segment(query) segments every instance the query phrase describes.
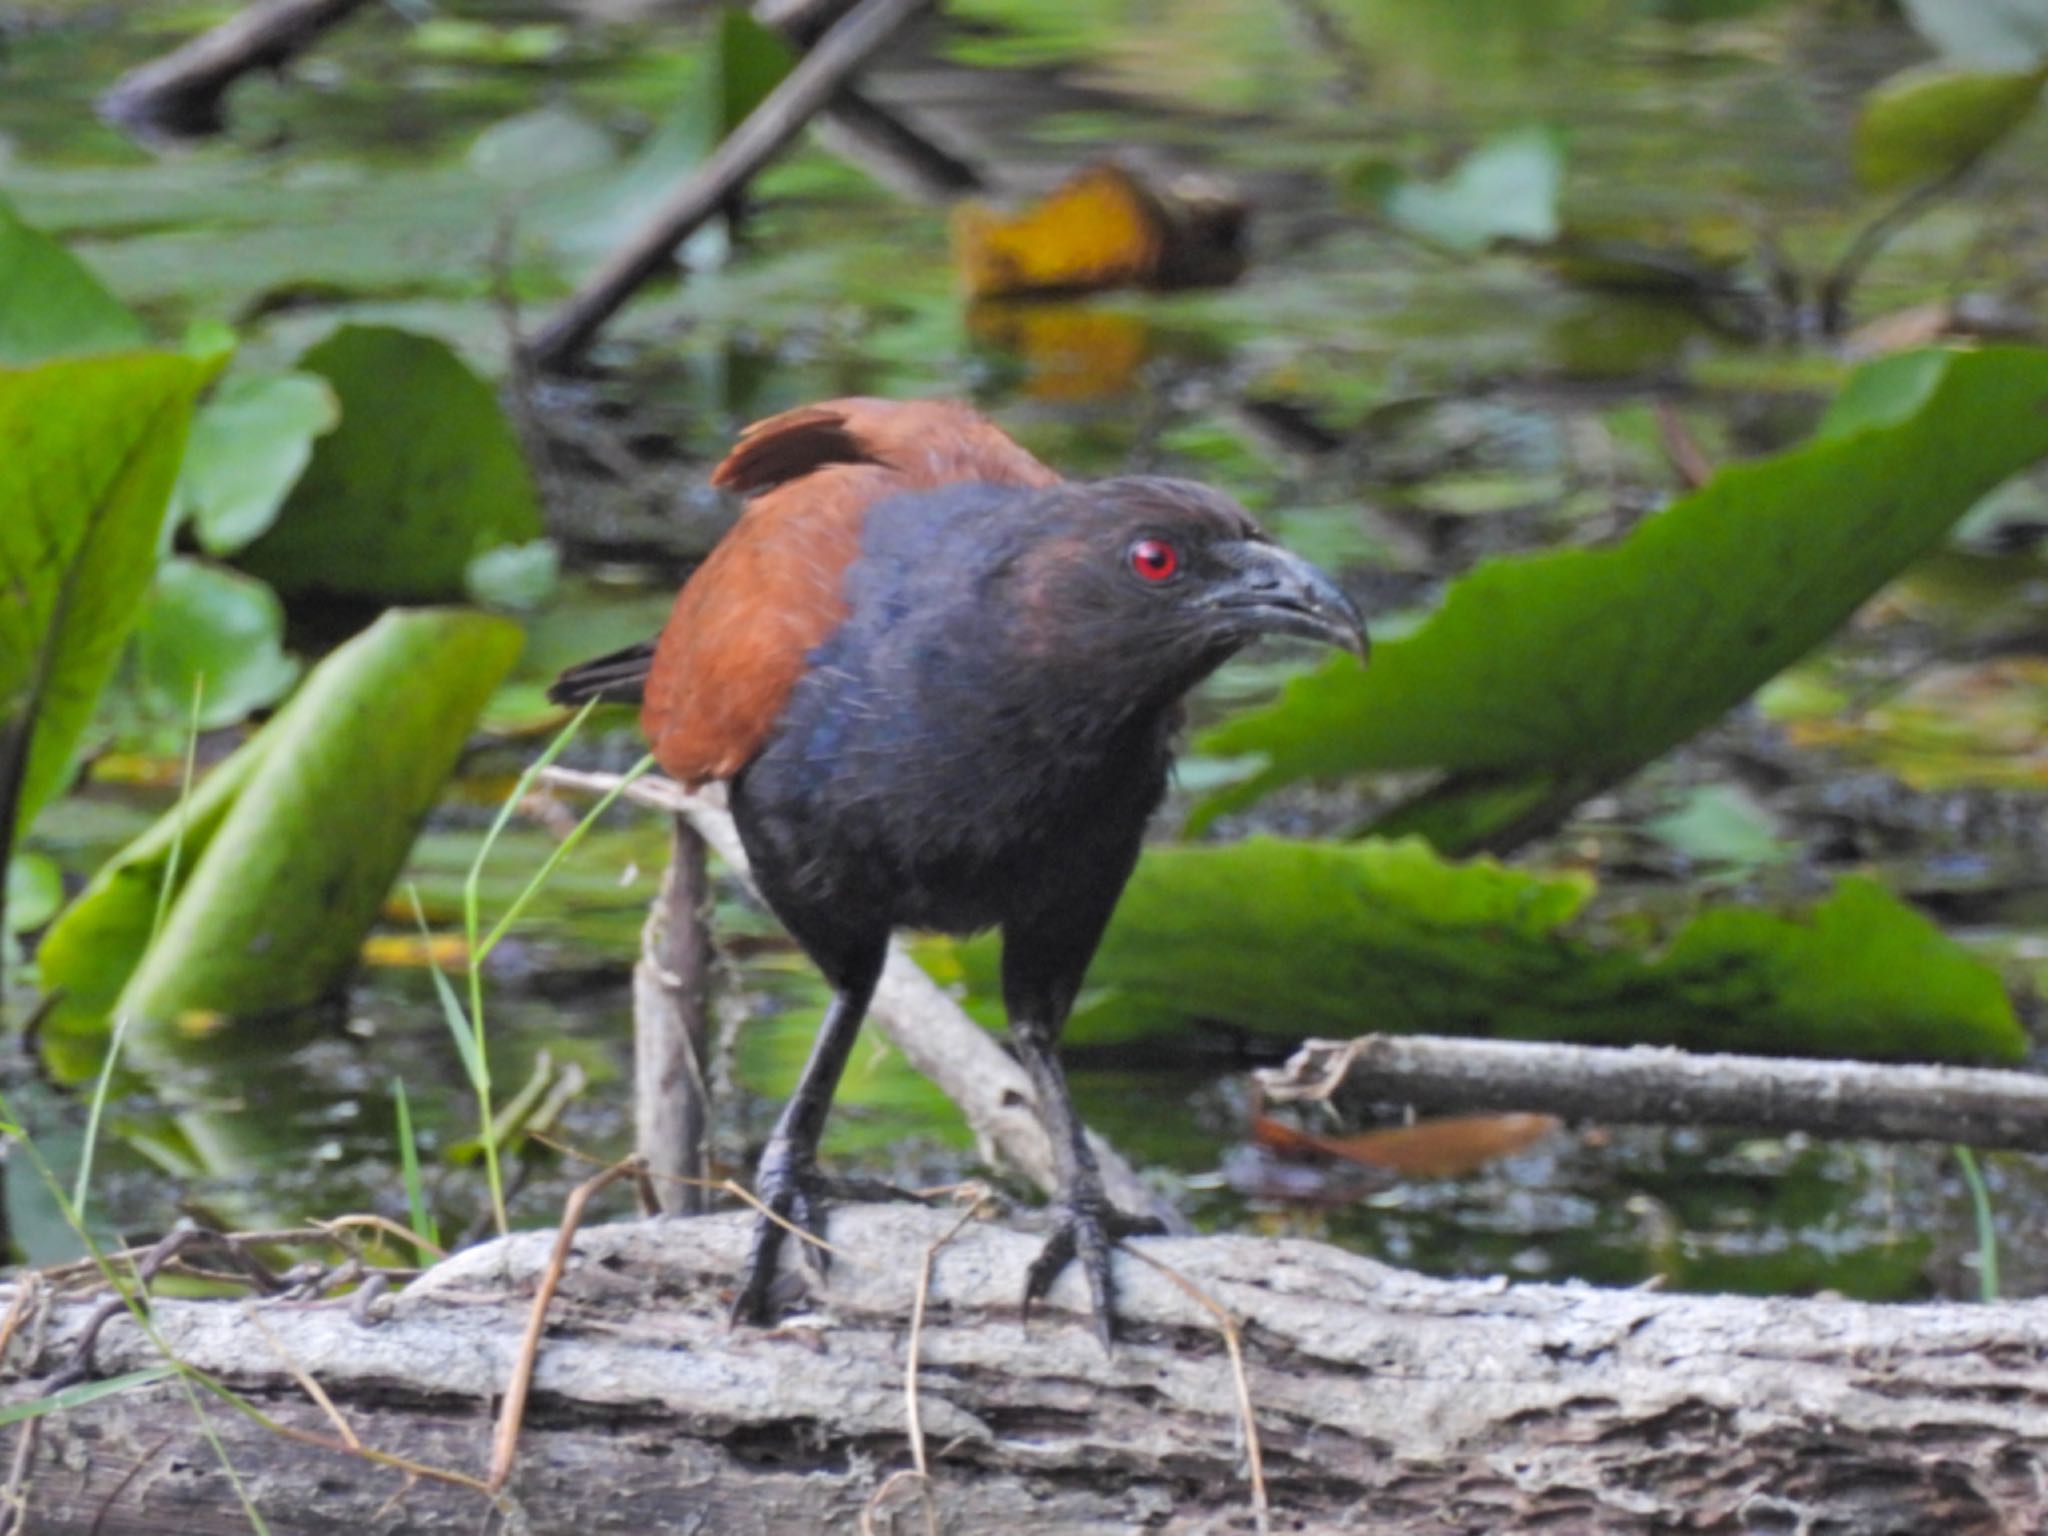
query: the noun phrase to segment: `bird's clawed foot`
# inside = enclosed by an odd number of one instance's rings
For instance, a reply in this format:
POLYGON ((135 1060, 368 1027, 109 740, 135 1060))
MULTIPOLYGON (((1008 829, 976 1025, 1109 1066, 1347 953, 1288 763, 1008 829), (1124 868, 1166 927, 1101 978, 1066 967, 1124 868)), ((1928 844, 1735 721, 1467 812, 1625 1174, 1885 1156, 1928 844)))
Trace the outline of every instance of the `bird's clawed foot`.
POLYGON ((1068 1264, 1079 1259, 1091 1294, 1094 1331, 1105 1352, 1112 1352, 1115 1327, 1114 1284, 1111 1268, 1111 1248, 1125 1237, 1163 1234, 1164 1226, 1154 1218, 1131 1216, 1116 1209, 1098 1189, 1074 1192, 1056 1201, 1057 1225, 1027 1272, 1022 1309, 1027 1322, 1034 1303, 1043 1298, 1068 1264))
MULTIPOLYGON (((778 1310, 779 1256, 793 1229, 822 1240, 827 1185, 808 1154, 800 1154, 785 1143, 771 1142, 764 1154, 756 1178, 756 1197, 765 1211, 757 1220, 746 1265, 744 1283, 730 1310, 731 1322, 766 1326, 778 1310)), ((816 1243, 803 1242, 806 1259, 815 1272, 821 1274, 829 1267, 830 1251, 816 1243)))

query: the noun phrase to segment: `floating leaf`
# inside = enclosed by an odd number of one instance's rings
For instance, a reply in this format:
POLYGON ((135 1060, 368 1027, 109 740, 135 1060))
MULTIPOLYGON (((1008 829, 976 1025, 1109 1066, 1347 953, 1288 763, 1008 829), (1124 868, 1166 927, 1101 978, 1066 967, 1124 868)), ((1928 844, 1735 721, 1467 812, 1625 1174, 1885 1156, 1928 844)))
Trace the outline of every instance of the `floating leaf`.
POLYGON ((136 354, 55 362, 22 372, 0 371, 0 576, 0 744, 20 729, 33 729, 18 801, 17 827, 25 827, 67 776, 79 738, 131 629, 156 563, 160 531, 196 395, 208 376, 207 366, 173 354, 136 354))
POLYGON ((468 162, 486 181, 513 189, 523 189, 604 169, 616 162, 617 150, 610 135, 603 128, 563 105, 544 106, 494 124, 479 133, 470 150, 468 162))
POLYGON ((1556 239, 1560 231, 1559 209, 1564 163, 1562 143, 1552 131, 1540 128, 1525 128, 1501 135, 1474 151, 1449 176, 1438 182, 1422 181, 1376 163, 1354 172, 1354 187, 1403 230, 1435 244, 1463 252, 1479 252, 1504 239, 1543 245, 1556 239))
POLYGON ((1854 162, 1857 179, 1870 191, 1892 191, 1934 180, 1964 169, 2005 138, 2034 111, 2048 76, 2048 68, 2015 73, 1976 72, 1938 63, 1903 69, 1867 94, 1855 129, 1854 162))
POLYGON ((135 685, 142 709, 158 718, 188 724, 198 700, 197 726, 209 730, 234 723, 283 697, 298 676, 299 666, 282 651, 284 609, 273 591, 259 580, 195 559, 173 557, 159 569, 135 637, 135 685))
POLYGON ((483 704, 516 657, 520 632, 507 621, 456 609, 392 612, 327 658, 261 733, 207 781, 186 816, 184 878, 157 942, 135 960, 136 918, 150 904, 175 830, 176 810, 116 859, 51 932, 40 956, 48 979, 104 997, 106 977, 133 971, 116 1007, 139 1019, 170 1020, 193 1010, 243 1014, 303 1004, 329 991, 356 961, 363 938, 483 704))
POLYGON ((1561 1122, 1551 1115, 1513 1113, 1427 1118, 1408 1125, 1331 1137, 1305 1132, 1263 1115, 1256 1118, 1251 1131, 1254 1143, 1288 1156, 1322 1156, 1390 1171, 1407 1178, 1457 1178, 1536 1145, 1560 1129, 1561 1122))
POLYGON ((15 856, 6 866, 5 926, 9 933, 31 932, 49 921, 63 901, 63 880, 58 866, 48 857, 34 853, 23 853, 15 856))
POLYGON ((1776 819, 1767 807, 1737 785, 1709 784, 1691 790, 1677 808, 1644 824, 1644 831, 1684 857, 1704 863, 1751 867, 1787 861, 1795 847, 1783 838, 1776 819))
POLYGON ((1612 547, 1489 561, 1451 587, 1440 610, 1413 634, 1381 645, 1369 670, 1347 657, 1292 682, 1277 702, 1207 733, 1200 750, 1211 755, 1265 754, 1264 771, 1204 802, 1202 818, 1247 804, 1286 782, 1362 772, 1436 769, 1448 775, 1389 824, 1425 830, 1444 848, 1494 845, 1623 777, 1707 725, 1834 631, 1879 587, 1928 549, 1987 490, 2048 453, 2048 351, 2014 348, 1968 353, 1905 353, 1859 370, 1811 443, 1775 458, 1732 466, 1612 547))
POLYGON ((536 493, 515 435, 493 392, 441 341, 386 327, 346 326, 305 354, 299 367, 325 378, 342 404, 341 426, 315 444, 312 457, 272 528, 244 552, 241 563, 286 593, 313 590, 394 600, 429 601, 461 595, 465 571, 476 556, 499 545, 528 543, 542 534, 536 493))
POLYGON ((61 244, 21 221, 4 198, 0 198, 0 366, 18 367, 59 357, 130 350, 147 344, 140 322, 61 244))
POLYGON ((314 439, 332 431, 340 420, 338 401, 326 381, 309 373, 230 376, 200 409, 194 421, 178 487, 179 514, 190 516, 199 546, 216 556, 237 551, 269 529, 311 458, 314 439))
MULTIPOLYGON (((1883 1058, 2017 1060, 2026 1040, 1997 975, 1873 881, 1847 878, 1822 905, 1792 918, 1734 905, 1709 909, 1652 952, 1593 942, 1572 928, 1593 888, 1583 875, 1543 875, 1481 860, 1451 864, 1418 839, 1332 844, 1257 838, 1233 845, 1156 847, 1142 857, 1090 973, 1068 1036, 1079 1043, 1180 1029, 1192 1017, 1282 1039, 1392 1031, 1883 1058)), ((965 973, 979 992, 996 989, 996 941, 981 939, 961 948, 965 973)))
POLYGON ((560 555, 552 540, 541 539, 525 544, 507 544, 488 550, 473 559, 465 573, 465 587, 472 600, 486 605, 520 612, 535 611, 545 606, 557 591, 560 574, 560 555))
POLYGON ((1011 217, 970 202, 957 209, 953 223, 955 255, 969 295, 979 297, 1094 289, 1149 281, 1161 264, 1167 231, 1151 194, 1119 165, 1100 165, 1083 170, 1047 197, 1011 217))

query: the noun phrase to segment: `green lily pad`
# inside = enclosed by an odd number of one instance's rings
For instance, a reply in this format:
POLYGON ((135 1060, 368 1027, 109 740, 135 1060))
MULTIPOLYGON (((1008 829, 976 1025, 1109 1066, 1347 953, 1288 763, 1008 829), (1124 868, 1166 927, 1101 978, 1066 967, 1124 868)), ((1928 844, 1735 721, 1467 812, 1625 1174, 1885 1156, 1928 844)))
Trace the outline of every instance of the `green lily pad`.
POLYGON ((304 354, 299 367, 324 379, 341 403, 341 425, 313 446, 312 456, 271 529, 243 552, 240 563, 287 594, 313 590, 398 601, 431 601, 461 596, 465 571, 476 556, 500 545, 530 543, 542 533, 536 492, 515 434, 492 389, 439 340, 386 327, 346 326, 304 354))
POLYGON ((1379 826, 1421 831, 1447 849, 1508 845, 1590 793, 1618 781, 1719 717, 1836 630, 1879 587, 1929 549, 1982 494, 2048 453, 2048 351, 2012 348, 1900 355, 1860 370, 1812 443, 1770 459, 1732 466, 1613 546, 1489 561, 1452 586, 1437 614, 1411 635, 1381 645, 1369 670, 1344 656, 1291 683, 1276 703, 1226 722, 1198 744, 1210 756, 1264 754, 1264 770, 1204 801, 1197 821, 1246 805, 1285 783, 1366 772, 1436 770, 1440 779, 1379 826))
MULTIPOLYGON (((1872 880, 1848 878, 1818 907, 1790 917, 1733 905, 1706 910, 1659 948, 1632 948, 1588 939, 1574 924, 1594 888, 1586 875, 1532 873, 1483 860, 1452 864, 1419 839, 1338 844, 1258 838, 1226 846, 1159 847, 1143 856, 1097 957, 1068 1037, 1078 1043, 1184 1029, 1190 1016, 1281 1039, 1393 1031, 1879 1058, 2017 1060, 2026 1039, 1997 975, 1872 880)), ((978 996, 996 995, 998 943, 991 938, 960 946, 963 973, 978 996)))

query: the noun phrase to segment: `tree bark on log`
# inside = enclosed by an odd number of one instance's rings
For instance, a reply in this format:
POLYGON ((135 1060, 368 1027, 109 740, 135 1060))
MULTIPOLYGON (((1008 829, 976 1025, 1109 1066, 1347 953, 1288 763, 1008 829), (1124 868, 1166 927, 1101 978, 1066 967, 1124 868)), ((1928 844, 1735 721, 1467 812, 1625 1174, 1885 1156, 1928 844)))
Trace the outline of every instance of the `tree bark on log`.
POLYGON ((1343 1042, 1310 1040, 1281 1067, 1259 1073, 1261 1088, 1271 1100, 1325 1102, 1349 1122, 1368 1119, 1374 1109, 1395 1104, 1430 1113, 1486 1111, 1533 1112, 1612 1123, 1725 1126, 1826 1136, 1957 1143, 1979 1147, 2048 1152, 2048 1077, 2030 1071, 1691 1052, 1665 1047, 1619 1047, 1418 1036, 1370 1035, 1343 1042))
MULTIPOLYGON (((1004 1533, 1223 1532, 1255 1530, 1234 1375, 1216 1318, 1153 1259, 1238 1318, 1275 1530, 1488 1536, 1514 1532, 1971 1536, 2038 1531, 2048 1524, 2048 1304, 1895 1306, 1428 1280, 1311 1242, 1228 1237, 1138 1240, 1116 1259, 1128 1337, 1106 1358, 1089 1333, 1081 1280, 1070 1271, 1027 1327, 1016 1305, 1036 1236, 918 1206, 836 1209, 827 1234, 840 1253, 810 1312, 768 1332, 728 1329, 723 1310, 745 1255, 748 1213, 582 1231, 540 1355, 515 1469, 491 1528, 511 1531, 1004 1533), (918 1276, 934 1250, 924 1327, 914 1343, 929 1483, 911 1479, 905 1372, 918 1276)), ((343 1421, 364 1446, 478 1478, 534 1288, 556 1234, 537 1231, 457 1255, 407 1290, 378 1323, 356 1322, 346 1305, 159 1300, 155 1324, 171 1348, 282 1422, 334 1441, 343 1421)), ((45 1534, 246 1531, 235 1493, 174 1381, 97 1399, 43 1420, 25 1484, 32 1529, 45 1534)), ((284 1533, 479 1532, 492 1512, 481 1493, 292 1440, 209 1399, 209 1420, 272 1531, 284 1533)), ((61 1364, 92 1302, 73 1297, 14 1330, 12 1370, 47 1374, 61 1364)), ((97 1370, 108 1375, 156 1363, 156 1350, 124 1313, 100 1337, 97 1370)), ((8 1402, 34 1394, 34 1377, 0 1390, 8 1402)))

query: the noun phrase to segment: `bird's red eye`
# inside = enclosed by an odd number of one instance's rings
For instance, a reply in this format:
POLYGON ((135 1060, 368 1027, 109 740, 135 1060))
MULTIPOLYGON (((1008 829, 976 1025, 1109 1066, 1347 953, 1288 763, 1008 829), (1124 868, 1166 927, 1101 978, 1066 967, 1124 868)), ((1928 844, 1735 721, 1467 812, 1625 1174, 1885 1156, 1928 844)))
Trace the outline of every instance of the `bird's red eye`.
POLYGON ((1173 577, 1181 566, 1178 552, 1172 544, 1156 539, 1146 538, 1135 541, 1129 548, 1128 557, 1131 568, 1136 575, 1147 582, 1162 583, 1173 577))

